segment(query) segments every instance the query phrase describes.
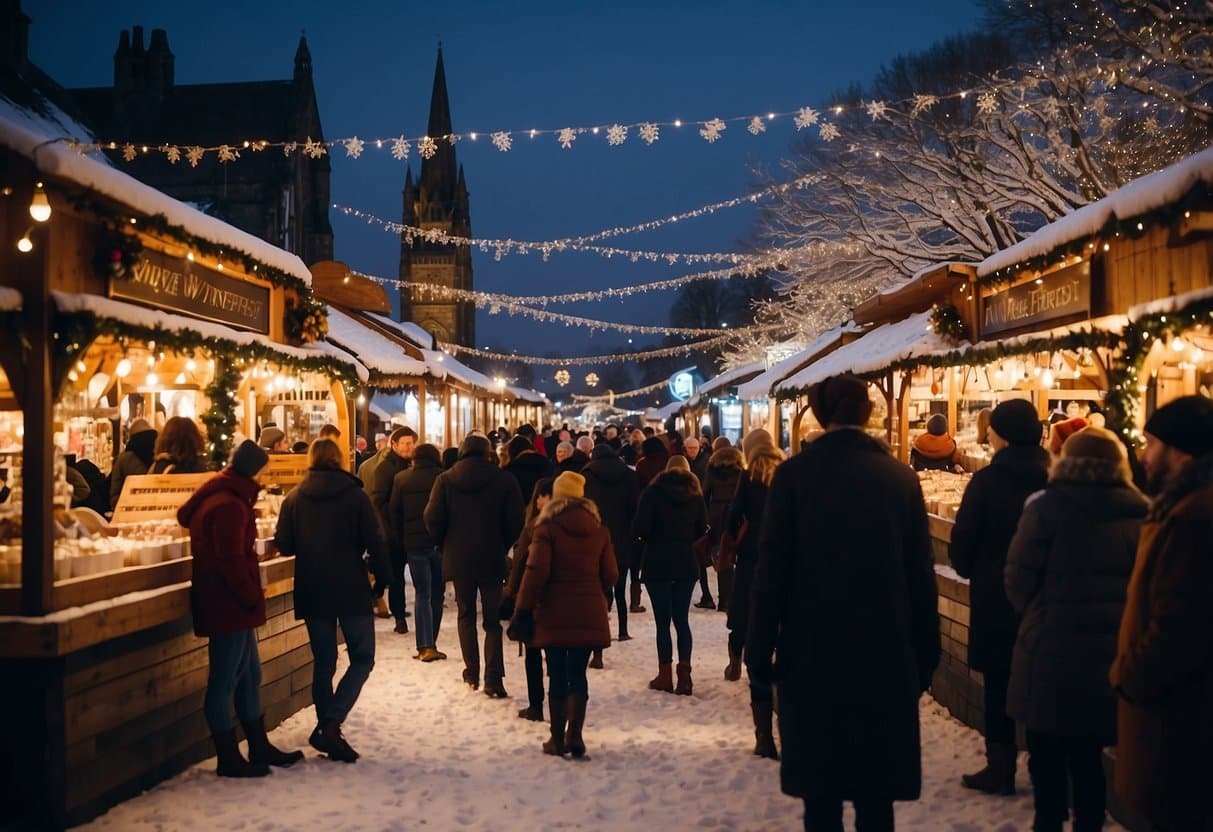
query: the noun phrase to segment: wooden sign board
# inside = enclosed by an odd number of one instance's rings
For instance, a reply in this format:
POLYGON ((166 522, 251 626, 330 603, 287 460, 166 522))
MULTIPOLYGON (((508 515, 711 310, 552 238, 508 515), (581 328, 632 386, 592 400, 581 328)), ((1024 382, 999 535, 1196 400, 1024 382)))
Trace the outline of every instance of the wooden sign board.
POLYGON ((191 497, 200 486, 214 476, 214 471, 196 474, 130 475, 123 481, 123 489, 113 513, 111 522, 115 524, 171 519, 175 520, 178 509, 191 497))
POLYGON ((1091 286, 1090 261, 1084 262, 1055 271, 1033 281, 1003 290, 981 298, 981 338, 986 339, 1003 333, 1031 328, 1044 328, 1047 323, 1089 314, 1091 305, 1091 286))
POLYGON ((263 487, 274 485, 280 486, 284 494, 293 489, 302 479, 308 468, 309 454, 295 454, 270 454, 268 466, 261 473, 258 478, 263 487))

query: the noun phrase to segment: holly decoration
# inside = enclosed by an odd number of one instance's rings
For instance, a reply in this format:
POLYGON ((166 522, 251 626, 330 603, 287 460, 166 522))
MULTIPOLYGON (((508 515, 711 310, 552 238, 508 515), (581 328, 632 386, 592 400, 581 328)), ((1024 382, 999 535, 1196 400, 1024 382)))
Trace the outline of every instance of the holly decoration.
POLYGON ((970 341, 969 329, 964 322, 956 306, 952 304, 934 305, 929 322, 934 332, 955 342, 970 341))

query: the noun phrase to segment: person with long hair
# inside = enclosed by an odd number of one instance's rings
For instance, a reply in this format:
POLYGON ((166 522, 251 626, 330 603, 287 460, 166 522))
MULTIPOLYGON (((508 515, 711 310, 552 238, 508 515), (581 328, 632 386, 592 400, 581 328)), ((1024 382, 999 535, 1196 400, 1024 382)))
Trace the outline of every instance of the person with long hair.
POLYGON ((299 484, 284 500, 277 524, 276 544, 281 554, 295 556, 294 604, 296 618, 305 621, 314 658, 312 692, 318 723, 308 742, 332 760, 353 763, 360 757, 345 739, 340 731, 374 665, 375 637, 371 595, 361 554, 368 551, 373 571, 382 578, 390 573, 387 546, 377 515, 358 478, 345 470, 345 457, 340 447, 332 439, 317 439, 309 448, 309 468, 299 484), (339 624, 345 640, 350 663, 334 691, 332 683, 337 663, 337 628, 339 624))
POLYGON ((156 442, 154 459, 149 474, 182 474, 201 473, 206 470, 204 458, 204 439, 197 425, 192 419, 178 416, 167 420, 156 442))
POLYGON ((642 578, 653 607, 659 668, 657 676, 648 684, 650 689, 684 695, 692 695, 691 658, 693 642, 689 621, 690 599, 700 571, 692 543, 707 532, 707 511, 699 481, 691 471, 685 456, 674 456, 641 494, 632 527, 633 537, 643 541, 642 578), (671 622, 676 630, 678 658, 676 688, 673 679, 673 646, 670 635, 671 622))
POLYGON ((526 567, 516 601, 516 617, 531 612, 535 624, 531 646, 544 648, 549 678, 549 706, 551 737, 543 746, 544 753, 562 757, 566 751, 578 759, 587 752, 582 734, 588 697, 586 672, 591 650, 607 647, 611 641, 605 591, 616 583, 618 575, 609 532, 602 526, 595 503, 584 498, 585 478, 575 472, 564 472, 554 480, 551 500, 540 512, 533 531, 526 567))
MULTIPOLYGON (((509 605, 515 602, 526 570, 533 529, 540 513, 552 499, 554 478, 547 477, 538 481, 534 487, 526 508, 524 526, 514 547, 512 564, 505 591, 509 605)), ((528 707, 520 710, 517 716, 532 721, 543 721, 543 702, 544 698, 542 649, 528 644, 525 648, 525 666, 528 694, 528 707)))
POLYGON ((111 470, 110 489, 110 505, 116 508, 123 489, 126 476, 146 474, 154 461, 155 448, 158 432, 153 429, 148 422, 142 419, 136 419, 130 427, 128 441, 125 448, 115 461, 111 470))

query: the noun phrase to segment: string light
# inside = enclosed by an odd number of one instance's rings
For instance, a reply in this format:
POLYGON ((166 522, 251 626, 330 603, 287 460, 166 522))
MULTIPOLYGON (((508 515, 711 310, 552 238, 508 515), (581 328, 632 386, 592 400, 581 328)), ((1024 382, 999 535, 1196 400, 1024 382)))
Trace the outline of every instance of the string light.
POLYGON ((51 218, 52 210, 42 182, 37 182, 35 188, 28 211, 32 219, 39 223, 47 222, 51 218))

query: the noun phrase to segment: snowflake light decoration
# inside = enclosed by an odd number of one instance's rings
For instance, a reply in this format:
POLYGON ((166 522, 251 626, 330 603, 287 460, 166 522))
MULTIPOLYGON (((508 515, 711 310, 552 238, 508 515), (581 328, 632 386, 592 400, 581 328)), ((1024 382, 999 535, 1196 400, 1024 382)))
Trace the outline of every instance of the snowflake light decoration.
POLYGON ((294 153, 295 153, 298 148, 298 143, 293 141, 284 143, 283 150, 284 156, 288 157, 294 153))
POLYGON ((437 145, 433 138, 428 136, 424 136, 418 142, 418 153, 425 159, 431 159, 436 153, 437 145))
POLYGON ((722 132, 727 129, 727 125, 720 118, 716 118, 704 123, 699 132, 700 136, 710 143, 716 142, 720 137, 722 132))
POLYGON ((559 144, 563 149, 570 149, 573 143, 576 139, 576 131, 572 128, 564 128, 559 131, 557 136, 559 144))
POLYGON ((362 154, 365 144, 362 140, 355 136, 343 142, 347 153, 347 156, 356 159, 362 154))
POLYGON ((512 147, 512 140, 511 136, 508 132, 500 131, 492 133, 491 137, 493 145, 501 152, 508 152, 512 147))
POLYGON ((407 160, 411 148, 410 144, 402 135, 392 141, 391 154, 396 160, 401 161, 407 160))
POLYGON ((192 168, 196 168, 203 157, 205 151, 200 146, 192 146, 187 148, 186 153, 187 160, 192 168))
POLYGON ((819 137, 824 141, 829 142, 839 138, 840 132, 836 125, 829 122, 822 122, 819 129, 819 137))
POLYGON ((596 373, 590 372, 585 378, 585 382, 588 387, 592 388, 596 387, 599 382, 599 378, 596 373))
POLYGON ((883 101, 878 101, 874 100, 866 103, 865 108, 872 121, 875 121, 880 118, 888 118, 887 113, 887 104, 883 101))
POLYGON ((996 96, 993 91, 985 90, 978 96, 977 105, 977 112, 988 115, 992 115, 998 111, 998 101, 996 96))
POLYGON ((309 135, 304 144, 302 153, 312 159, 318 159, 325 155, 327 151, 325 144, 321 141, 314 141, 309 135))
POLYGON ((752 118, 747 127, 748 132, 756 136, 766 131, 766 125, 760 117, 756 116, 752 118))
POLYGON ((122 155, 123 160, 129 162, 135 159, 137 154, 135 146, 131 143, 123 144, 122 155))
POLYGON ((171 164, 175 164, 179 162, 181 157, 181 152, 179 147, 175 146, 167 146, 164 150, 166 158, 171 164))
POLYGON ((810 107, 804 107, 799 109, 794 119, 794 125, 798 131, 808 128, 817 124, 819 117, 819 113, 810 107))
POLYGON ((619 124, 614 124, 607 128, 607 141, 609 146, 617 146, 622 145, 625 141, 627 136, 628 128, 619 124))
POLYGON ((571 376, 568 370, 561 368, 554 373, 554 379, 559 386, 563 387, 569 384, 571 380, 571 376))
POLYGON ((221 163, 225 163, 234 161, 240 157, 239 151, 231 146, 225 144, 218 147, 218 158, 221 163))
POLYGON ((934 106, 939 101, 936 96, 928 94, 916 94, 910 112, 911 118, 917 118, 924 112, 934 106))
POLYGON ((660 131, 658 125, 651 123, 644 123, 640 125, 639 132, 640 137, 646 144, 651 145, 659 139, 660 135, 660 131))

